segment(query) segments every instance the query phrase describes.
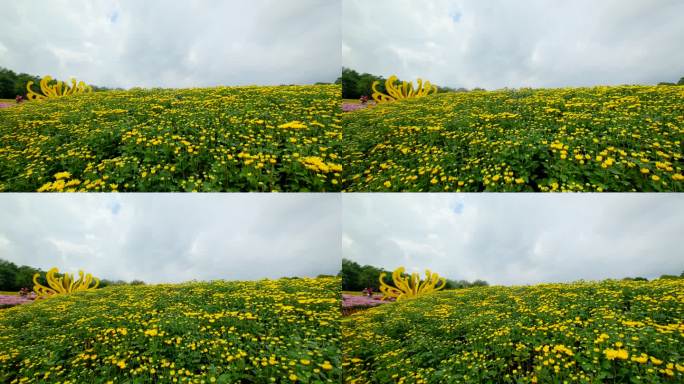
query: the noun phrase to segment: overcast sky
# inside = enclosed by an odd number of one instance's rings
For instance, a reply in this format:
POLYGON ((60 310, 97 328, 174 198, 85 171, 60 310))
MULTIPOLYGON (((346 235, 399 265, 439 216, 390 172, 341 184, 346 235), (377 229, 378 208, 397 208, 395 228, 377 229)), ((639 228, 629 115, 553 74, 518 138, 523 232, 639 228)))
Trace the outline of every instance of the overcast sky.
POLYGON ((642 276, 650 279, 665 274, 680 274, 684 269, 684 248, 681 243, 684 230, 684 194, 402 194, 343 194, 343 212, 342 254, 346 259, 391 270, 404 265, 409 272, 420 272, 423 276, 425 267, 452 279, 483 279, 492 284, 515 285, 642 276))
POLYGON ((129 280, 138 279, 153 283, 219 279, 244 280, 290 276, 315 276, 319 274, 336 274, 340 267, 341 215, 339 194, 88 194, 64 195, 0 194, 0 258, 22 265, 28 265, 46 270, 56 266, 62 271, 77 272, 80 268, 100 278, 129 280))
POLYGON ((622 84, 655 84, 662 81, 677 82, 684 74, 684 21, 684 1, 678 0, 522 0, 518 1, 498 0, 477 1, 469 0, 343 0, 343 32, 342 59, 345 67, 386 77, 396 73, 403 81, 421 77, 444 86, 492 89, 506 87, 547 87, 622 84))
POLYGON ((91 84, 114 87, 179 87, 258 84, 263 85, 296 83, 333 82, 340 75, 341 7, 340 0, 193 0, 177 1, 155 0, 33 0, 29 1, 4 1, 0 13, 0 66, 40 76, 49 75, 63 79, 74 76, 91 84))

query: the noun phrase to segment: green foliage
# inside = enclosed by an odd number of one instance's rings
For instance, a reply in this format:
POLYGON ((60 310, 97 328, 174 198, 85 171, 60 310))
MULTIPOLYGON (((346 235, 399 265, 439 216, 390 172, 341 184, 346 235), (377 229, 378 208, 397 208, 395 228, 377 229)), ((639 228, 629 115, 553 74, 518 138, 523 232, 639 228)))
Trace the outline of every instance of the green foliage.
MULTIPOLYGON (((370 97, 373 92, 371 88, 373 81, 383 79, 380 77, 365 73, 360 75, 357 71, 347 68, 343 68, 341 77, 336 81, 342 85, 342 98, 347 99, 357 99, 364 95, 370 97)), ((384 80, 382 82, 384 85, 384 80)))
POLYGON ((680 276, 668 274, 664 274, 659 277, 659 279, 669 280, 667 279, 674 280, 683 278, 680 276))
POLYGON ((473 287, 488 286, 488 282, 480 279, 470 282, 466 280, 452 280, 448 279, 444 289, 446 290, 453 289, 460 289, 473 287))
POLYGON ((342 278, 342 289, 346 291, 360 291, 369 287, 376 291, 379 291, 379 277, 381 273, 386 272, 385 270, 368 265, 362 266, 355 262, 347 259, 342 259, 342 268, 338 276, 342 278))
POLYGON ((681 330, 684 313, 684 279, 670 280, 659 279, 651 282, 631 281, 607 281, 596 283, 550 284, 522 287, 482 287, 429 294, 412 300, 386 304, 357 313, 343 319, 343 362, 346 382, 371 383, 420 383, 430 384, 453 383, 622 383, 645 384, 684 382, 684 335, 681 330))
POLYGON ((678 81, 677 85, 684 85, 684 77, 683 77, 678 81))
POLYGON ((47 283, 44 277, 44 271, 28 266, 20 266, 8 261, 0 259, 0 291, 18 292, 21 288, 27 288, 31 290, 34 284, 32 278, 35 273, 40 273, 42 277, 38 280, 42 285, 47 283))
POLYGON ((631 278, 633 277, 627 277, 622 279, 622 280, 629 281, 648 281, 648 279, 643 277, 637 277, 631 278))

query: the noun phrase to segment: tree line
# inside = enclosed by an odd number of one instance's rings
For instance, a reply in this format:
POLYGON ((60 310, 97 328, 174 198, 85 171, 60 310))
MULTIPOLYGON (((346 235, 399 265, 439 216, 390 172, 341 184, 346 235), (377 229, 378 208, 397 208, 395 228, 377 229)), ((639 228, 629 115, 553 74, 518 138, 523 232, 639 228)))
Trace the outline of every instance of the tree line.
MULTIPOLYGON (((42 285, 47 285, 45 278, 46 271, 26 265, 18 266, 12 262, 0 259, 0 291, 17 292, 23 288, 32 289, 34 285, 33 280, 34 273, 41 273, 38 282, 42 285)), ((144 285, 145 283, 140 280, 135 280, 128 282, 121 280, 115 280, 101 279, 98 287, 104 287, 114 285, 144 285)))
MULTIPOLYGON (((342 291, 361 291, 366 288, 371 288, 375 291, 379 291, 379 278, 381 273, 387 273, 386 282, 390 283, 391 277, 391 271, 389 271, 369 265, 362 266, 356 262, 343 258, 341 270, 338 275, 342 280, 342 291)), ((483 280, 476 280, 472 282, 465 280, 455 280, 447 279, 446 284, 444 289, 458 289, 479 286, 488 286, 487 282, 483 280)))
MULTIPOLYGON (((337 79, 336 84, 341 84, 342 88, 342 97, 345 99, 357 99, 363 96, 371 97, 373 92, 372 85, 374 81, 379 81, 377 88, 380 92, 386 93, 385 84, 386 79, 384 77, 366 73, 361 73, 349 68, 343 68, 341 77, 337 79)), ((438 93, 447 92, 465 92, 469 90, 463 88, 454 88, 439 86, 437 85, 438 93)), ((473 90, 482 90, 480 87, 473 90)))
POLYGON ((677 83, 671 82, 661 82, 657 84, 659 85, 667 85, 671 86, 678 85, 684 85, 684 77, 681 77, 677 83))
MULTIPOLYGON (((385 94, 386 92, 384 84, 386 79, 384 77, 366 73, 360 73, 355 70, 348 68, 343 68, 341 77, 337 79, 336 84, 341 84, 342 88, 342 97, 345 99, 357 99, 363 96, 371 97, 373 92, 372 85, 374 81, 379 81, 377 89, 385 94)), ((453 88, 441 86, 437 86, 438 93, 449 92, 468 92, 469 90, 465 88, 453 88)), ((669 82, 661 82, 657 85, 684 85, 684 76, 677 83, 669 82)), ((479 91, 484 90, 481 88, 475 88, 471 91, 479 91)))
MULTIPOLYGON (((24 73, 17 73, 9 69, 0 67, 0 99, 14 99, 17 95, 26 98, 27 92, 26 86, 29 81, 33 81, 35 85, 33 87, 34 91, 39 92, 39 85, 41 78, 37 76, 24 73)), ((100 91, 109 90, 109 88, 96 86, 91 86, 95 92, 100 91)), ((54 79, 50 84, 57 83, 54 79)), ((69 86, 72 83, 68 82, 69 86)))
MULTIPOLYGON (((366 288, 371 288, 375 291, 379 291, 379 277, 382 272, 386 273, 385 281, 389 283, 391 280, 391 271, 389 271, 369 265, 361 265, 353 261, 343 258, 341 270, 337 276, 342 278, 342 291, 361 291, 366 288)), ((483 280, 477 280, 470 282, 466 280, 455 280, 447 279, 445 289, 459 289, 478 286, 488 286, 489 284, 483 280)), ((677 279, 684 278, 684 271, 679 275, 663 274, 657 279, 677 279)), ((643 277, 626 277, 621 280, 630 281, 648 281, 648 279, 643 277)))

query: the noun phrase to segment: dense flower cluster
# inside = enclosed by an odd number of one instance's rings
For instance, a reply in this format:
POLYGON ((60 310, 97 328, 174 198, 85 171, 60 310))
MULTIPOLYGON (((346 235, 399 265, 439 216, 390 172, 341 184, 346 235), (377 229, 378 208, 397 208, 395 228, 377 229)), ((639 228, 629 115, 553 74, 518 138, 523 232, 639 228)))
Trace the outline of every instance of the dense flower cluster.
POLYGON ((344 190, 352 191, 684 191, 683 147, 684 133, 684 87, 619 86, 587 88, 506 90, 489 92, 445 93, 417 99, 409 99, 348 113, 343 116, 345 152, 344 190))
POLYGON ((40 383, 154 383, 237 383, 337 383, 341 380, 339 311, 340 278, 299 279, 295 278, 252 282, 218 282, 147 286, 119 286, 58 296, 0 311, 0 383, 40 383))
POLYGON ((248 87, 223 87, 203 89, 110 91, 26 103, 0 111, 0 191, 339 191, 342 177, 340 153, 342 133, 340 100, 341 88, 335 84, 314 86, 248 87), (313 169, 305 159, 320 159, 327 169, 313 169))
POLYGON ((484 287, 438 292, 365 310, 342 320, 343 341, 343 368, 346 383, 594 383, 602 382, 671 383, 684 381, 684 279, 666 280, 662 279, 651 282, 609 281, 597 283, 550 284, 524 287, 484 287))

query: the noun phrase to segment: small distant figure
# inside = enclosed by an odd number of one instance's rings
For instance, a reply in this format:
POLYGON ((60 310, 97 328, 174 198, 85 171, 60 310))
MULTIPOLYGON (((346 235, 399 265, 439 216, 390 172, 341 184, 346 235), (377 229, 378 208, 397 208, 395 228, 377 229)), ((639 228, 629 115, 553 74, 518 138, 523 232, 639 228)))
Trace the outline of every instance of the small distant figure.
POLYGON ((24 100, 23 96, 19 95, 17 95, 15 99, 17 104, 18 104, 24 101, 24 100))
POLYGON ((26 297, 28 296, 30 292, 28 288, 21 288, 19 292, 19 295, 22 297, 26 297))
POLYGON ((361 96, 359 100, 360 100, 361 104, 366 104, 368 102, 369 98, 368 96, 364 95, 362 96, 361 96))
POLYGON ((373 296, 373 292, 372 288, 369 287, 364 289, 363 290, 362 292, 364 296, 372 297, 373 296))

